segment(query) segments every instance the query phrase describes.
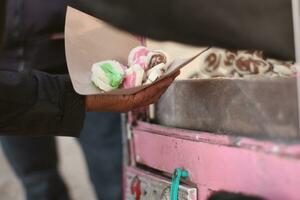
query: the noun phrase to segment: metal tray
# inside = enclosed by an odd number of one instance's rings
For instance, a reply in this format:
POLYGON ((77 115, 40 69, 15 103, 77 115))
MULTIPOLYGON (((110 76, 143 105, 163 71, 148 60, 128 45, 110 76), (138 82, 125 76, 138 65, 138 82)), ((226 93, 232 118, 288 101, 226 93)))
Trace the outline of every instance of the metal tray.
POLYGON ((176 81, 167 91, 156 105, 155 112, 155 121, 160 124, 173 127, 211 132, 218 134, 225 134, 245 136, 252 136, 258 138, 268 138, 291 139, 299 138, 298 127, 298 116, 297 89, 296 78, 290 77, 288 78, 266 78, 244 79, 232 79, 222 78, 216 79, 186 80, 176 81))

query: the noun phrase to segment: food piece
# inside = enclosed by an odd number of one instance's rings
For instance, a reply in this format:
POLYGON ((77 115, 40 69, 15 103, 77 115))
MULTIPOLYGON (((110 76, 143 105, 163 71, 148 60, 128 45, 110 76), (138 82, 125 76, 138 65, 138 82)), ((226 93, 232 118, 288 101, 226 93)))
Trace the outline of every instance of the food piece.
POLYGON ((142 85, 142 84, 144 77, 145 71, 138 65, 134 65, 134 66, 129 68, 126 70, 126 74, 123 83, 123 88, 127 89, 129 88, 136 87, 142 85))
POLYGON ((165 73, 167 69, 165 68, 167 67, 166 64, 162 63, 158 65, 157 65, 146 72, 147 76, 147 80, 146 80, 145 84, 147 84, 151 83, 155 81, 159 78, 165 73))
POLYGON ((138 65, 144 69, 148 68, 147 67, 147 56, 149 52, 149 51, 146 47, 142 46, 138 46, 131 50, 128 57, 128 64, 129 66, 138 65))
POLYGON ((131 50, 128 59, 128 68, 124 66, 118 62, 113 60, 108 60, 100 62, 93 64, 92 69, 92 73, 91 78, 93 83, 100 89, 106 91, 110 91, 122 87, 126 89, 143 85, 145 82, 152 83, 160 77, 166 72, 167 68, 167 57, 165 53, 159 50, 151 51, 143 46, 138 46, 131 50))
POLYGON ((92 69, 92 78, 91 76, 92 81, 96 86, 105 91, 108 91, 119 88, 119 87, 122 83, 125 74, 124 67, 119 62, 112 60, 106 60, 108 61, 104 61, 93 64, 92 69))
POLYGON ((161 73, 165 73, 167 70, 167 65, 163 63, 161 63, 148 70, 147 71, 147 76, 148 76, 154 71, 160 71, 161 73))
POLYGON ((93 73, 91 79, 95 86, 96 86, 102 90, 105 91, 110 91, 114 89, 113 87, 112 87, 108 84, 102 81, 99 77, 99 76, 96 75, 96 73, 93 73))
POLYGON ((148 50, 146 47, 142 46, 138 46, 131 50, 128 59, 128 64, 129 66, 138 65, 144 69, 147 70, 161 63, 167 63, 167 58, 166 54, 162 51, 154 50, 148 50))
POLYGON ((160 77, 162 76, 162 72, 160 71, 155 70, 153 71, 149 74, 145 83, 143 84, 150 84, 154 82, 160 77))
POLYGON ((162 63, 165 64, 167 63, 167 58, 166 54, 162 51, 150 51, 147 56, 147 69, 151 69, 153 67, 162 63))

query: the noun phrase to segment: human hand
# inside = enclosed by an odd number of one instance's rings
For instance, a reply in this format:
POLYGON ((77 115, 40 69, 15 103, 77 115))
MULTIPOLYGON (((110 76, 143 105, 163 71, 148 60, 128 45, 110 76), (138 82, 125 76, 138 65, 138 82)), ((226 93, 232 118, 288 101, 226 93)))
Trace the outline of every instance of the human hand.
POLYGON ((179 69, 176 73, 170 77, 166 78, 151 86, 135 94, 131 95, 94 95, 86 96, 85 101, 86 111, 91 112, 127 112, 134 109, 152 104, 159 100, 161 96, 167 89, 174 80, 180 73, 179 69))

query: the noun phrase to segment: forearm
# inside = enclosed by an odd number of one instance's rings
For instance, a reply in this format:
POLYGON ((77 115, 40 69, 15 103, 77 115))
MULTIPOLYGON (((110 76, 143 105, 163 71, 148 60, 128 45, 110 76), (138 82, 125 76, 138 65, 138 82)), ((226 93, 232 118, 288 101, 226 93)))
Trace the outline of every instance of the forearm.
POLYGON ((56 76, 45 73, 34 71, 13 72, 5 71, 0 71, 0 89, 1 93, 0 98, 0 134, 5 135, 55 135, 78 136, 83 124, 84 114, 84 104, 83 97, 79 96, 73 91, 71 83, 68 76, 56 76))
POLYGON ((197 45, 210 45, 236 49, 257 49, 264 50, 267 55, 274 57, 285 59, 294 59, 293 37, 291 3, 291 0, 228 0, 224 1, 216 0, 153 0, 149 1, 133 0, 129 1, 119 0, 90 0, 92 1, 78 0, 86 7, 86 11, 119 27, 138 34, 161 40, 172 40, 197 45))

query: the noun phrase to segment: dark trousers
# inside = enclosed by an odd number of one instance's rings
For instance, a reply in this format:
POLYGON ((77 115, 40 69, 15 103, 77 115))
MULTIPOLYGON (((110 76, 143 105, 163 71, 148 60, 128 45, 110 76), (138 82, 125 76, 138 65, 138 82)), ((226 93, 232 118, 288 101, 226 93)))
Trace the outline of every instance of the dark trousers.
MULTIPOLYGON (((120 114, 104 113, 87 113, 84 127, 81 134, 79 142, 85 155, 89 172, 90 178, 94 186, 98 199, 105 200, 117 200, 121 199, 122 167, 121 123, 120 114)), ((6 156, 20 179, 25 189, 27 200, 69 200, 68 191, 58 171, 58 158, 55 137, 14 137, 8 136, 6 137, 1 137, 2 146, 6 156)))

